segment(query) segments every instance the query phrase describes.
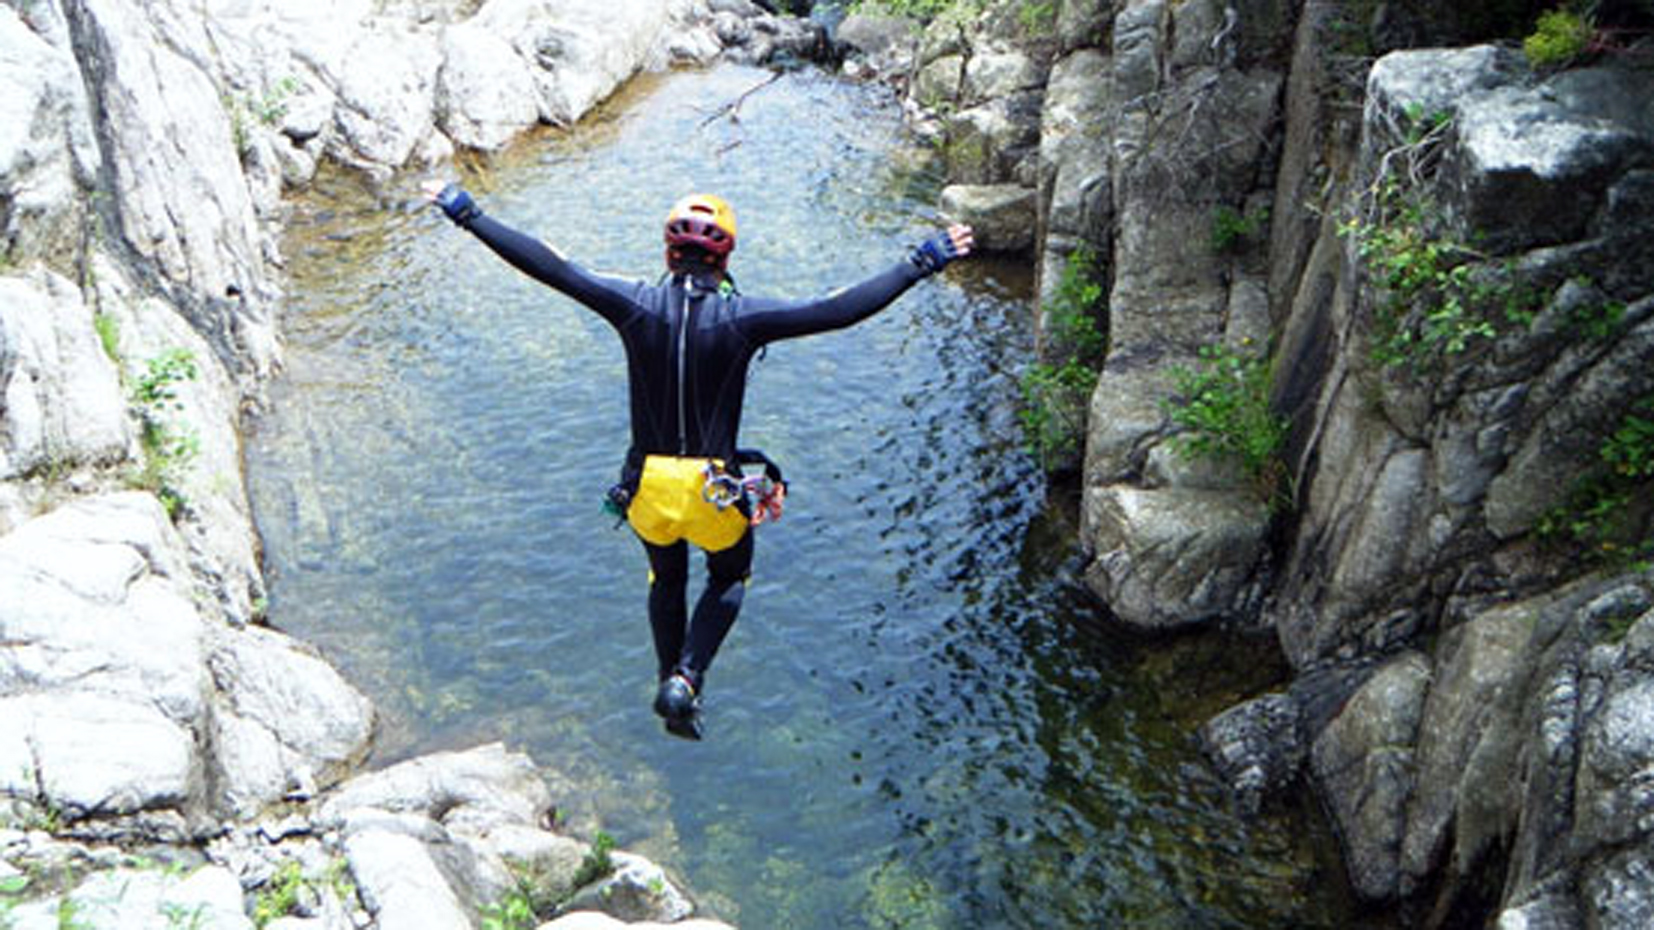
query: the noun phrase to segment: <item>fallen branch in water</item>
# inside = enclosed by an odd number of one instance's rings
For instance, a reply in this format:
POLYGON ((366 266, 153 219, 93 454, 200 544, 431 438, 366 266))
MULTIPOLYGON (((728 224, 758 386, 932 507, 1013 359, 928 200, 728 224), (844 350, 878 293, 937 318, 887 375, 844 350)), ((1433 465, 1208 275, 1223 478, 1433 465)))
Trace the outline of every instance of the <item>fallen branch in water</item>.
POLYGON ((783 72, 775 72, 767 78, 743 92, 732 101, 719 108, 700 123, 699 128, 704 128, 721 118, 727 115, 732 122, 739 123, 739 109, 747 98, 778 80, 783 76, 783 72))

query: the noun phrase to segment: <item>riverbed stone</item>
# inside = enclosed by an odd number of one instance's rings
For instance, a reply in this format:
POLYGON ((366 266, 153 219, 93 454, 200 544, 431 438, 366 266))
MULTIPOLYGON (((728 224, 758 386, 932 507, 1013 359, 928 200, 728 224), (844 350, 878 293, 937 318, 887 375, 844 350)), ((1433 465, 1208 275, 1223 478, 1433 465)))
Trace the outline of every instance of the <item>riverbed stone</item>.
POLYGON ((1182 488, 1148 489, 1122 485, 1087 488, 1084 495, 1085 522, 1097 552, 1084 574, 1087 583, 1127 624, 1148 629, 1170 629, 1216 620, 1244 609, 1244 590, 1253 580, 1263 553, 1268 508, 1249 492, 1227 492, 1182 488))
POLYGON ((600 911, 576 911, 541 925, 539 930, 735 930, 731 925, 719 921, 702 918, 692 918, 670 922, 644 921, 624 921, 600 911))
POLYGON ((1345 853, 1346 865, 1353 890, 1365 900, 1385 900, 1396 896, 1406 807, 1416 782, 1417 735, 1431 676, 1430 660, 1418 652, 1409 652, 1389 661, 1370 678, 1311 744, 1311 769, 1331 807, 1345 853))
POLYGON ((939 210, 949 221, 973 226, 976 247, 985 252, 1019 252, 1028 250, 1034 242, 1037 217, 1036 191, 1015 185, 951 185, 943 189, 940 197, 939 210))
POLYGON ((617 851, 610 856, 615 869, 599 882, 576 894, 568 905, 570 909, 600 911, 624 921, 643 921, 673 924, 686 918, 693 912, 693 906, 659 866, 641 857, 617 851))
POLYGON ((971 105, 1023 92, 1043 90, 1050 66, 1020 50, 998 51, 982 51, 971 56, 964 66, 962 89, 965 103, 971 105))
POLYGON ((948 135, 946 150, 950 181, 961 184, 990 185, 1025 179, 1015 177, 1016 169, 1025 158, 1037 152, 1042 98, 1039 93, 1021 93, 994 99, 944 117, 948 135))
POLYGON ((1298 777, 1306 757, 1306 747, 1299 735, 1299 711, 1297 703, 1289 693, 1275 693, 1254 698, 1224 712, 1203 725, 1199 733, 1203 749, 1229 791, 1238 809, 1245 815, 1256 815, 1269 799, 1287 790, 1298 777))
POLYGON ((363 828, 352 832, 345 838, 345 850, 360 893, 380 930, 468 930, 472 926, 465 907, 450 884, 450 877, 437 864, 427 844, 420 839, 391 829, 363 828))
MULTIPOLYGON (((1088 48, 1061 59, 1052 69, 1045 96, 1040 139, 1042 210, 1048 237, 1067 238, 1091 243, 1094 251, 1105 254, 1111 231, 1112 193, 1110 147, 1102 126, 1111 101, 1111 63, 1102 51, 1088 48)), ((1049 292, 1049 274, 1042 277, 1042 300, 1049 292)))
POLYGON ((1515 767, 1528 674, 1532 661, 1529 650, 1536 618, 1531 605, 1518 604, 1485 612, 1444 633, 1435 654, 1436 666, 1421 720, 1417 745, 1417 782, 1407 809, 1405 834, 1400 853, 1403 893, 1428 886, 1445 866, 1450 851, 1455 862, 1474 863, 1513 823, 1518 806, 1509 772, 1515 767))
POLYGON ((531 73, 539 92, 541 120, 556 125, 570 125, 616 89, 622 82, 643 68, 662 39, 670 15, 666 0, 633 0, 622 5, 605 0, 491 0, 476 13, 475 24, 509 40, 521 55, 538 66, 531 73))
POLYGON ((374 721, 372 705, 323 660, 283 634, 268 629, 252 628, 221 634, 207 663, 223 701, 213 720, 220 780, 228 807, 246 815, 252 813, 275 798, 305 799, 361 760, 369 747, 374 721))
MULTIPOLYGON (((0 699, 28 751, 30 778, 43 793, 42 800, 76 819, 101 818, 169 808, 191 815, 226 809, 249 813, 292 792, 292 780, 306 773, 319 785, 366 752, 372 711, 330 667, 274 631, 230 628, 201 614, 186 548, 157 501, 146 493, 126 492, 74 501, 0 538, 0 699), (209 780, 223 794, 207 796, 209 780)), ((9 759, 21 751, 14 740, 0 746, 9 759)))
POLYGON ((917 28, 911 20, 902 17, 856 12, 846 17, 835 32, 835 38, 846 54, 846 73, 854 77, 876 78, 888 75, 905 74, 911 70, 917 45, 917 28))

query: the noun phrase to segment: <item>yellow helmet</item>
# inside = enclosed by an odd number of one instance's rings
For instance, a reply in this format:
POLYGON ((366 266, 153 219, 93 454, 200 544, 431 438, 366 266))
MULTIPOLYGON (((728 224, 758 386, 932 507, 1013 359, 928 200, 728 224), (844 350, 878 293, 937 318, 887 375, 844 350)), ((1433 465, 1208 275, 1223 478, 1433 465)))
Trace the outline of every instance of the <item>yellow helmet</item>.
POLYGON ((679 200, 672 208, 666 220, 665 239, 668 250, 668 262, 672 262, 674 250, 680 250, 685 246, 696 247, 716 257, 716 263, 721 267, 734 247, 736 239, 736 223, 734 213, 727 202, 715 195, 693 194, 679 200))

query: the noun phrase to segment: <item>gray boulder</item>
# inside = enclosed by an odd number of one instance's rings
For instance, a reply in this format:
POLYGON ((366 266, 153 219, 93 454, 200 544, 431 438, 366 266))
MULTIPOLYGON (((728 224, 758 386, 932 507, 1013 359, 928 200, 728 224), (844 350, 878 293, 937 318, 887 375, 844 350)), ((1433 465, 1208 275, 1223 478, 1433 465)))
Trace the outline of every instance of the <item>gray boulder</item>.
POLYGON ((294 773, 309 772, 320 783, 363 753, 371 730, 371 709, 328 665, 300 653, 296 644, 274 632, 231 629, 203 616, 196 604, 189 557, 161 507, 146 493, 125 493, 75 501, 0 538, 0 638, 13 645, 0 662, 0 697, 9 718, 23 723, 0 746, 8 762, 6 791, 61 811, 68 820, 108 819, 157 810, 177 811, 188 817, 254 809, 287 796, 294 773))
POLYGON ((62 261, 72 256, 80 244, 80 230, 87 217, 79 192, 92 187, 100 161, 82 81, 73 57, 32 30, 11 7, 0 9, 0 112, 13 130, 0 135, 0 201, 9 204, 0 219, 0 258, 13 263, 41 257, 62 261))
POLYGON ((912 68, 917 45, 917 30, 915 24, 907 18, 858 13, 847 16, 839 25, 834 37, 846 56, 845 71, 849 76, 875 78, 907 74, 912 68))
POLYGON ((1367 900, 1386 900, 1397 893, 1405 807, 1416 780, 1416 738, 1430 678, 1429 660, 1416 652, 1397 657, 1375 673, 1313 742, 1310 755, 1312 771, 1329 803, 1345 850, 1347 867, 1354 890, 1367 900))
POLYGON ((1112 196, 1109 147, 1104 122, 1110 101, 1110 61, 1099 50, 1086 50, 1067 56, 1053 67, 1045 94, 1040 143, 1042 210, 1049 236, 1091 242, 1102 251, 1108 242, 1111 224, 1112 196))
POLYGON ((622 4, 599 0, 492 0, 476 13, 474 24, 510 41, 524 59, 538 66, 531 72, 539 92, 541 121, 568 126, 612 93, 621 83, 645 66, 663 43, 669 16, 667 0, 639 0, 622 4))
POLYGON ((1267 507, 1250 494, 1181 488, 1143 489, 1123 484, 1086 489, 1083 502, 1085 524, 1096 553, 1084 576, 1089 587, 1098 593, 1123 621, 1148 629, 1173 629, 1243 613, 1248 605, 1249 587, 1264 552, 1264 532, 1268 524, 1267 507))
POLYGON ((180 307, 228 365, 253 376, 268 374, 280 359, 272 308, 280 295, 267 257, 276 253, 269 232, 260 226, 238 156, 235 128, 206 64, 215 59, 198 15, 171 16, 168 9, 120 2, 89 4, 71 22, 96 120, 113 211, 126 246, 154 266, 173 287, 180 307))
POLYGON ((1033 245, 1037 218, 1035 191, 1014 185, 950 185, 941 192, 939 210, 948 220, 973 226, 976 245, 982 251, 1016 252, 1025 251, 1033 245))
POLYGON ((1306 757, 1306 748, 1299 734, 1299 708, 1290 694, 1279 693, 1261 696, 1238 705, 1210 720, 1199 730, 1202 747, 1242 814, 1257 814, 1267 801, 1287 790, 1298 777, 1306 757))
MULTIPOLYGON (((72 282, 38 267, 29 276, 0 276, 0 411, 0 480, 11 480, 42 470, 117 461, 125 456, 130 443, 123 396, 115 364, 102 349, 93 324, 93 314, 72 282)), ((11 522, 0 518, 0 532, 11 522)))
POLYGON ((458 753, 436 753, 351 779, 322 800, 316 818, 317 829, 339 831, 363 895, 381 926, 465 926, 448 923, 518 887, 518 875, 530 883, 536 900, 569 900, 568 908, 599 910, 631 920, 677 921, 691 913, 692 905, 658 866, 626 853, 611 853, 616 869, 586 890, 574 884, 593 849, 584 843, 551 832, 552 802, 544 781, 527 757, 493 744, 458 753))
POLYGON ((442 63, 435 82, 437 124, 457 145, 482 150, 496 150, 519 133, 538 122, 540 111, 537 91, 532 75, 507 40, 475 24, 463 23, 444 29, 441 40, 442 63))
POLYGON ((386 177, 389 169, 411 163, 435 130, 434 88, 442 57, 434 38, 417 34, 405 37, 366 32, 357 34, 349 50, 335 63, 330 63, 322 73, 337 101, 333 117, 334 132, 329 135, 327 154, 340 163, 386 177))
POLYGON ((1417 782, 1407 809, 1405 832, 1400 858, 1403 894, 1427 887, 1440 877, 1449 860, 1458 863, 1476 863, 1515 826, 1509 813, 1517 808, 1512 772, 1522 739, 1521 721, 1531 665, 1532 606, 1520 605, 1484 612, 1445 633, 1435 653, 1436 666, 1421 720, 1417 744, 1417 782))
POLYGON ((215 866, 205 866, 184 874, 161 870, 125 867, 96 873, 81 880, 65 893, 51 895, 7 910, 7 925, 18 930, 50 930, 66 926, 65 915, 72 915, 67 922, 83 930, 172 930, 181 926, 209 930, 252 930, 254 923, 246 914, 241 886, 229 871, 215 866))

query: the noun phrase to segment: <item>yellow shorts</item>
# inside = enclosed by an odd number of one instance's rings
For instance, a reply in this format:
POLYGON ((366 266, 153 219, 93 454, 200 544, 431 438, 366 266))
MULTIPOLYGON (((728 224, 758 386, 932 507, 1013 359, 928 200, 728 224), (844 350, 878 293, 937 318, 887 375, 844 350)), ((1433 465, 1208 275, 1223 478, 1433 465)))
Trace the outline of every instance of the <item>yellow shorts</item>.
POLYGON ((742 509, 732 503, 722 507, 706 497, 708 465, 721 471, 724 463, 716 459, 647 455, 637 490, 627 510, 627 520, 640 537, 654 545, 667 546, 684 539, 708 552, 717 552, 734 545, 749 528, 750 521, 742 509))

